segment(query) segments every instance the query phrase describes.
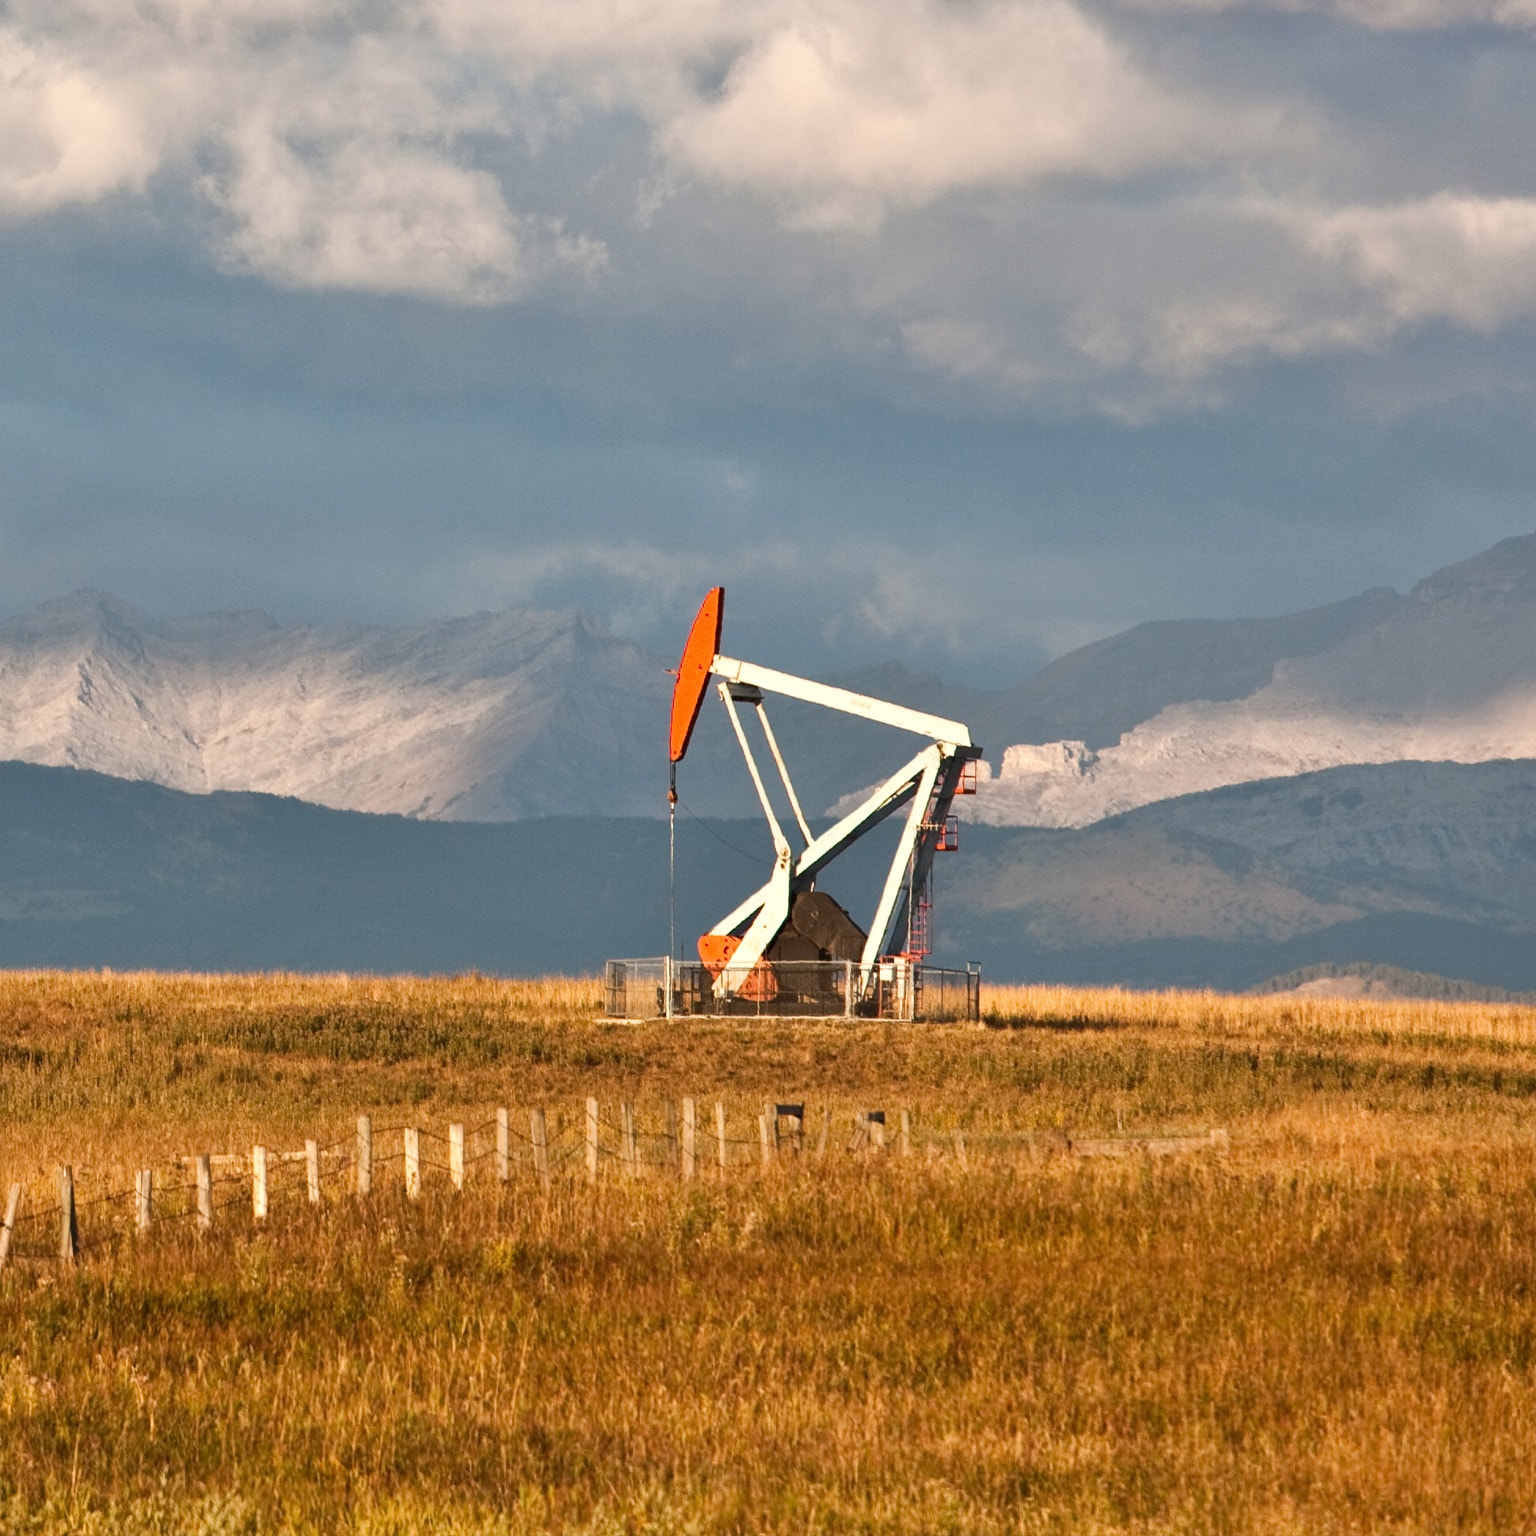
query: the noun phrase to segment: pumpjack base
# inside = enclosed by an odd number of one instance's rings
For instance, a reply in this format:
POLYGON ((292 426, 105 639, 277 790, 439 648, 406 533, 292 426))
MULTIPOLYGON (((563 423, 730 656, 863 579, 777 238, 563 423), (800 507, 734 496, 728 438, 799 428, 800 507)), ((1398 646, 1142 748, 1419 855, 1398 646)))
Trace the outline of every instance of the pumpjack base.
POLYGON ((605 970, 605 1017, 633 1021, 667 1018, 744 1020, 765 1018, 813 1021, 879 1019, 907 1022, 980 1022, 980 970, 976 965, 963 970, 926 966, 899 955, 878 961, 871 982, 864 984, 857 961, 759 961, 748 971, 734 978, 730 996, 720 997, 717 972, 701 963, 654 958, 608 960, 605 970))

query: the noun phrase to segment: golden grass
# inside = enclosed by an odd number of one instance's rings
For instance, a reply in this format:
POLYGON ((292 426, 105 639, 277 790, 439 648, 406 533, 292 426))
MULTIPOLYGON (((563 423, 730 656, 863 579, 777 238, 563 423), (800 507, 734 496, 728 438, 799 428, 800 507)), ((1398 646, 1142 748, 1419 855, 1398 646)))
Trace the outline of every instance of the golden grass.
POLYGON ((1321 997, 1274 994, 1253 996, 1205 992, 1135 992, 1109 988, 1090 989, 1053 986, 988 986, 983 988, 983 1010, 988 1022, 1001 1027, 1030 1025, 1055 1028, 1178 1031, 1212 1039, 1285 1037, 1311 1041, 1334 1036, 1363 1036, 1391 1040, 1487 1041, 1520 1046, 1536 1045, 1536 1007, 1510 1004, 1321 997))
MULTIPOLYGON (((0 1276, 0 1532, 275 1530, 389 1532, 1500 1532, 1536 1529, 1529 1492, 1536 1407, 1536 1011, 1501 1006, 988 988, 988 1029, 847 1024, 603 1024, 592 982, 35 974, 0 976, 0 1183, 20 1177, 41 1202, 54 1162, 75 1161, 86 1199, 146 1161, 349 1137, 356 1113, 435 1128, 541 1104, 572 1125, 586 1095, 633 1099, 654 1131, 662 1096, 725 1099, 738 1136, 765 1096, 799 1097, 837 1112, 830 1154, 685 1185, 659 1174, 496 1186, 482 1161, 457 1196, 435 1172, 420 1204, 404 1201, 393 1164, 365 1206, 334 1182, 317 1212, 288 1197, 258 1231, 241 1185, 207 1237, 168 1219, 144 1242, 102 1243, 73 1271, 28 1260, 0 1276), (1227 1128, 1229 1151, 1103 1162, 1072 1156, 1070 1137, 1201 1130, 1227 1128), (852 1108, 912 1109, 915 1156, 863 1159, 843 1150, 852 1108)), ((82 1218, 88 1240, 107 1231, 96 1206, 82 1218)))

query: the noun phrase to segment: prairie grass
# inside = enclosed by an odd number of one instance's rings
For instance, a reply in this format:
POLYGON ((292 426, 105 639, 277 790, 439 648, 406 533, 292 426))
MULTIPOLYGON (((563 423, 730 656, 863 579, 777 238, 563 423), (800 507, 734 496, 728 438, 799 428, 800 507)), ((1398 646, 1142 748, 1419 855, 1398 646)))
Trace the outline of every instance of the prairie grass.
POLYGON ((1311 1042, 1330 1037, 1368 1037, 1383 1041, 1482 1042, 1530 1047, 1536 1044, 1536 1007, 1520 1004, 1296 996, 1284 994, 1240 995, 1206 992, 1139 992, 1047 986, 990 987, 983 990, 986 1020, 998 1028, 1025 1025, 1048 1028, 1176 1031, 1204 1038, 1293 1038, 1311 1042))
POLYGON ((833 1109, 830 1152, 683 1183, 660 1173, 497 1185, 482 1161, 457 1195, 438 1172, 410 1203, 392 1163, 365 1204, 333 1180, 319 1209, 285 1195, 261 1229, 236 1185, 210 1234, 166 1219, 144 1240, 112 1239, 105 1206, 82 1214, 89 1252, 75 1269, 25 1258, 0 1276, 0 1532, 1090 1532, 1502 1532, 1536 1530, 1531 1495, 1536 1396, 1536 1011, 1493 1005, 992 988, 983 1001, 991 1029, 827 1023, 608 1025, 593 982, 36 974, 0 976, 0 1179, 46 1201, 53 1164, 72 1161, 87 1200, 186 1153, 346 1139, 357 1113, 434 1128, 543 1104, 570 1127, 586 1095, 635 1101, 653 1130, 662 1096, 724 1100, 736 1136, 767 1096, 833 1109), (1164 1159, 1079 1159, 1072 1138, 1202 1130, 1226 1128, 1230 1148, 1164 1159), (846 1133, 856 1107, 910 1108, 918 1142, 910 1158, 850 1155, 846 1133))

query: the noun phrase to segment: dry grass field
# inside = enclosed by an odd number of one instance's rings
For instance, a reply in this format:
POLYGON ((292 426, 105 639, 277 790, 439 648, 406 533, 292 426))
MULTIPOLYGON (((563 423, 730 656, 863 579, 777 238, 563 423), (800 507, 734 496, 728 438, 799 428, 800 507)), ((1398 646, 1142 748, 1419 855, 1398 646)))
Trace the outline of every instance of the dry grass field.
POLYGON ((1536 1528, 1536 1011, 1502 1006, 994 988, 984 999, 990 1026, 604 1024, 592 983, 14 974, 0 977, 0 1185, 25 1184, 24 1215, 51 1203, 53 1166, 75 1166, 87 1252, 73 1268, 45 1258, 46 1222, 17 1230, 17 1258, 0 1277, 0 1532, 1232 1532, 1519 1532, 1536 1528), (133 1169, 152 1164, 166 1189, 185 1154, 347 1141, 358 1113, 434 1131, 544 1105, 565 1135, 592 1093, 610 1114, 627 1098, 654 1130, 664 1096, 726 1102, 732 1134, 747 1138, 764 1097, 833 1110, 829 1151, 759 1166, 749 1146, 727 1176, 560 1172, 547 1194, 521 1171, 504 1189, 480 1160, 459 1193, 434 1169, 417 1203, 403 1198, 399 1161, 383 1163, 366 1203, 333 1179, 319 1208, 285 1193, 262 1228, 238 1184, 207 1235, 175 1217, 177 1192, 146 1239, 122 1236, 133 1169), (913 1155, 850 1153, 851 1114, 861 1106, 913 1113, 913 1155), (1152 1157, 1133 1138, 1197 1133, 1226 1129, 1226 1146, 1152 1157), (1128 1156, 1086 1156, 1085 1143, 1124 1140, 1128 1156))

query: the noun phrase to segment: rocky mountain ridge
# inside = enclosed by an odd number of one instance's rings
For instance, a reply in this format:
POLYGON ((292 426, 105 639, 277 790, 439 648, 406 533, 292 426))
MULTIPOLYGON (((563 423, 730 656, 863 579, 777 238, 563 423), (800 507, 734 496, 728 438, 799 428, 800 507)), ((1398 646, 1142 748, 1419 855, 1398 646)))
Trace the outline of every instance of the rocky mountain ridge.
POLYGON ((1082 829, 1009 829, 1004 841, 973 842, 963 877, 944 898, 970 914, 1004 913, 1032 943, 1072 947, 1193 939, 1275 943, 1370 915, 1412 913, 1536 936, 1536 760, 1472 764, 1410 762, 1346 767, 1214 790, 1152 804, 1082 829))
POLYGON ((148 616, 102 593, 77 593, 0 625, 0 757, 46 765, 73 766, 192 792, 256 789, 333 807, 436 819, 503 820, 568 808, 572 802, 630 815, 643 810, 632 762, 657 742, 669 681, 656 661, 580 614, 529 610, 490 613, 410 627, 281 626, 261 613, 215 614, 168 620, 148 616))

